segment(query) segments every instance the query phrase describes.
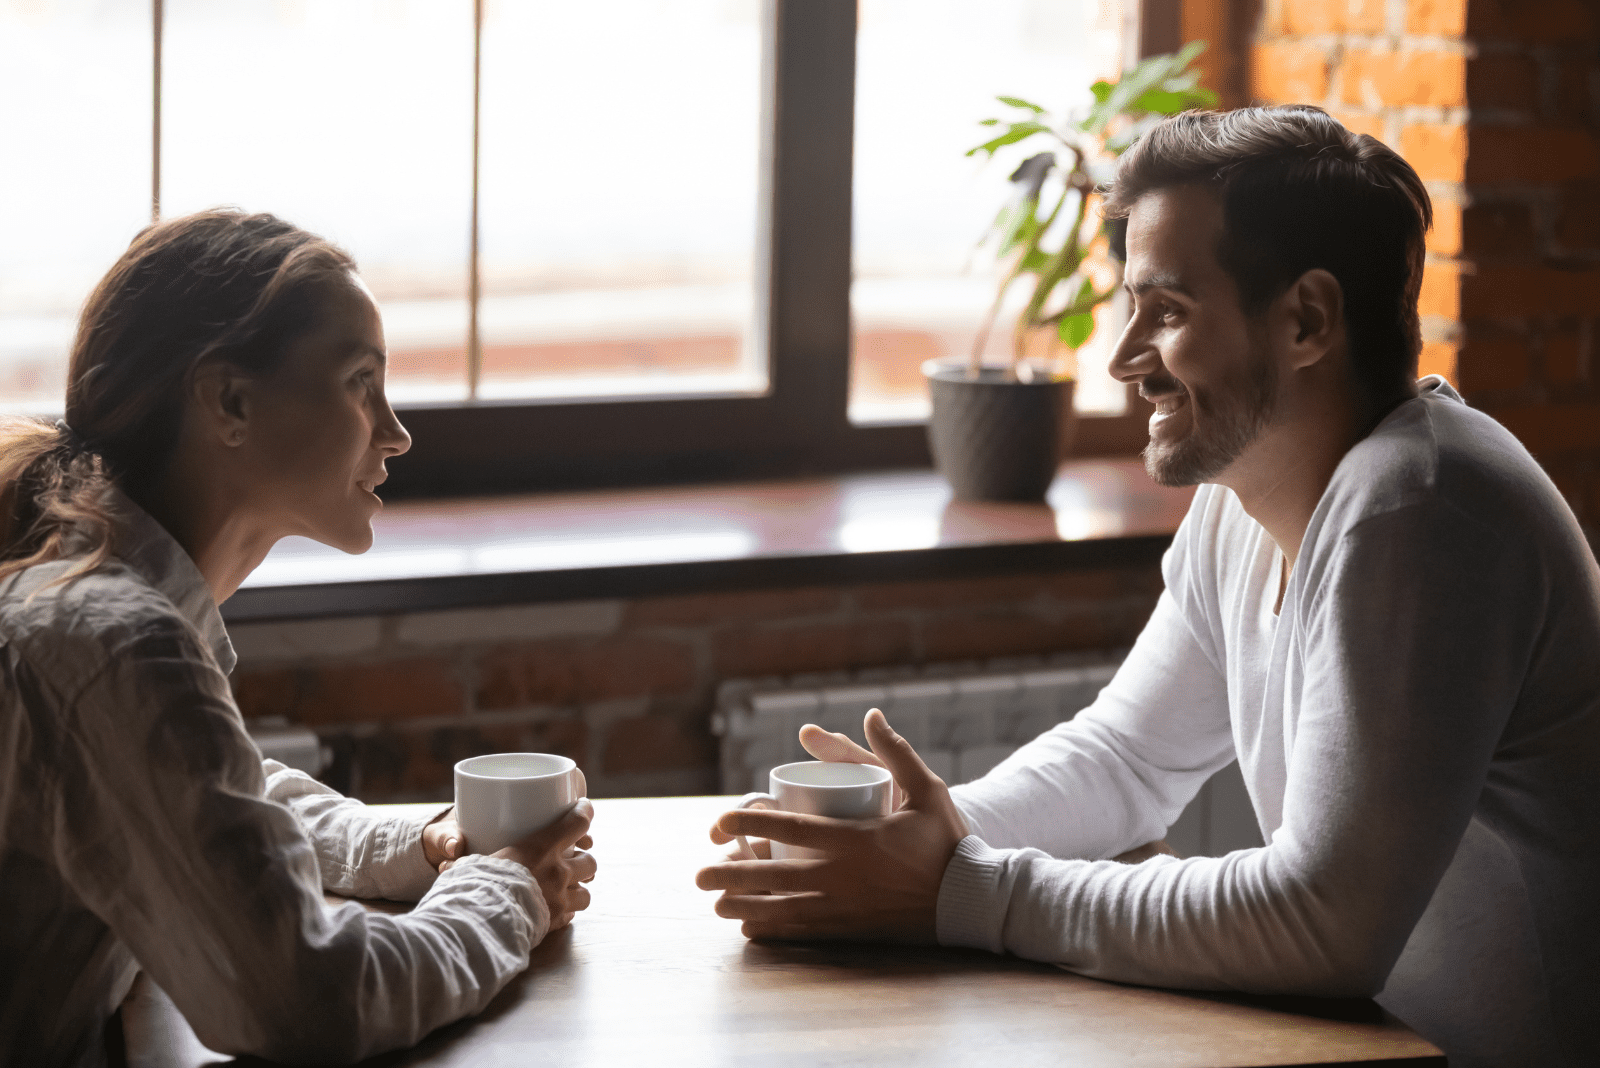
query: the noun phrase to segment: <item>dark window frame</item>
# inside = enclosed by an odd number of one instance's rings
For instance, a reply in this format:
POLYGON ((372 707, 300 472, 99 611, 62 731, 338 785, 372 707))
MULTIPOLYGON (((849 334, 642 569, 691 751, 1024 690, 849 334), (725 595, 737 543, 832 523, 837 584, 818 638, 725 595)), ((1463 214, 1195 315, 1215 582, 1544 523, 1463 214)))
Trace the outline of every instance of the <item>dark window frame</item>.
MULTIPOLYGON (((931 463, 923 424, 852 425, 847 416, 851 346, 850 287, 856 0, 767 0, 763 45, 761 208, 758 218, 756 337, 765 341, 770 385, 765 395, 476 402, 403 406, 400 415, 416 442, 409 454, 392 462, 388 495, 410 498, 819 475, 857 470, 924 467, 931 463)), ((1130 455, 1144 446, 1149 408, 1131 394, 1126 415, 1080 417, 1073 455, 1130 455)), ((1178 13, 1176 0, 1145 0, 1149 13, 1166 22, 1178 13)), ((1142 19, 1138 28, 1143 53, 1167 41, 1142 19)))

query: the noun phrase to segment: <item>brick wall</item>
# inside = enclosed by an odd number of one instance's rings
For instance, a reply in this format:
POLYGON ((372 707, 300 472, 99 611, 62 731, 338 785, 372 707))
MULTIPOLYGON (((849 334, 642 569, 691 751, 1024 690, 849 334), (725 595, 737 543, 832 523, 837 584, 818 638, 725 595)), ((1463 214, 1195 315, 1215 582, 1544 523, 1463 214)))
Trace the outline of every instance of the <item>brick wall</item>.
POLYGON ((315 731, 336 755, 325 779, 367 801, 422 800, 450 796, 452 763, 466 756, 493 751, 547 751, 571 755, 585 769, 595 797, 707 792, 718 790, 716 746, 708 728, 717 686, 725 679, 858 672, 891 665, 1003 661, 1007 657, 1126 646, 1140 631, 1161 589, 1159 569, 1153 566, 974 579, 562 603, 311 622, 237 625, 230 630, 241 658, 233 686, 245 716, 282 715, 315 731))
POLYGON ((1309 102, 1324 106, 1353 129, 1372 134, 1399 150, 1428 182, 1436 212, 1421 303, 1425 343, 1421 370, 1450 376, 1470 402, 1501 419, 1539 458, 1591 533, 1600 525, 1600 399, 1593 353, 1596 318, 1600 316, 1600 49, 1600 5, 1592 0, 1266 0, 1248 44, 1249 96, 1262 102, 1309 102))

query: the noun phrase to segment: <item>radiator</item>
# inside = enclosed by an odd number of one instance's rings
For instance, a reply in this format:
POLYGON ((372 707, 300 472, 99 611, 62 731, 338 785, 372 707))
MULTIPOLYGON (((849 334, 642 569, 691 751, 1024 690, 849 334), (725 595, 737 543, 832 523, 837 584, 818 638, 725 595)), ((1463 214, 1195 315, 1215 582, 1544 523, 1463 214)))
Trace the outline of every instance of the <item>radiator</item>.
MULTIPOLYGON (((797 741, 799 727, 812 722, 863 743, 862 720, 869 707, 881 708, 897 732, 909 739, 933 772, 952 785, 980 778, 1026 742, 1087 707, 1116 672, 1121 653, 1111 655, 1058 657, 1021 666, 1015 661, 986 668, 967 665, 881 670, 856 675, 796 676, 788 679, 730 680, 720 688, 711 728, 719 738, 722 791, 734 794, 768 789, 768 771, 777 765, 810 758, 797 741)), ((1213 776, 1167 833, 1167 840, 1181 855, 1218 855, 1263 843, 1237 764, 1213 776)))

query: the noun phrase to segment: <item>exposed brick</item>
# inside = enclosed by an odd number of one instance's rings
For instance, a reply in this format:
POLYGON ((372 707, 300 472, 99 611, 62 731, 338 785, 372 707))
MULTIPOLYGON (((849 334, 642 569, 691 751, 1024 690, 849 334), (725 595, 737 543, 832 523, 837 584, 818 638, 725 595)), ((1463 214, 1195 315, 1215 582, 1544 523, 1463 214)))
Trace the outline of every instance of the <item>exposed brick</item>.
POLYGON ((1440 342, 1431 342, 1423 344, 1418 363, 1418 377, 1436 374, 1442 376, 1453 384, 1459 385, 1457 370, 1457 347, 1448 343, 1440 342))
POLYGON ((1066 650, 1109 646, 1117 643, 1109 635, 1105 620, 1096 612, 1076 613, 1058 621, 1018 612, 977 614, 933 621, 924 628, 924 648, 930 660, 936 661, 987 658, 1008 655, 1044 654, 1066 650))
POLYGON ((1553 385, 1572 385, 1584 380, 1586 370, 1581 338, 1575 333, 1548 334, 1544 339, 1542 365, 1544 382, 1553 385))
POLYGON ((913 633, 909 624, 899 619, 848 623, 746 628, 717 634, 714 645, 714 661, 717 678, 730 678, 788 674, 909 663, 914 659, 913 633))
POLYGON ((1384 140, 1384 117, 1380 114, 1337 110, 1331 114, 1352 133, 1368 135, 1380 141, 1384 140))
POLYGON ((1463 212, 1460 206, 1447 200, 1435 199, 1433 203, 1433 225, 1426 237, 1426 250, 1440 255, 1453 256, 1460 254, 1463 247, 1463 212))
POLYGON ((711 765, 717 761, 716 742, 704 725, 693 726, 678 719, 654 714, 619 721, 612 724, 606 736, 601 765, 607 775, 612 775, 711 765))
POLYGON ((241 663, 347 656, 377 649, 380 639, 380 620, 376 617, 357 617, 346 619, 319 620, 256 624, 236 624, 228 628, 230 638, 241 663))
POLYGON ((1561 121, 1592 122, 1593 98, 1591 91, 1591 81, 1595 69, 1591 61, 1584 59, 1569 59, 1561 63, 1558 73, 1552 118, 1561 121))
POLYGON ((1466 88, 1467 100, 1473 108, 1491 108, 1523 111, 1532 114, 1538 109, 1540 91, 1538 66, 1531 57, 1524 54, 1493 53, 1474 57, 1466 62, 1466 88))
POLYGON ((301 688, 299 676, 302 672, 291 669, 263 670, 241 667, 235 671, 230 680, 235 701, 242 715, 247 719, 264 716, 287 716, 294 705, 301 688))
POLYGON ((1327 58, 1321 50, 1312 46, 1299 44, 1256 45, 1252 50, 1252 94, 1261 100, 1272 103, 1321 103, 1327 94, 1329 72, 1327 58))
POLYGON ((1591 315, 1600 313, 1600 271, 1570 271, 1540 266, 1515 266, 1490 264, 1479 266, 1473 274, 1463 276, 1461 282, 1461 311, 1465 318, 1520 318, 1531 315, 1591 315))
POLYGON ((682 692, 692 687, 696 680, 694 648, 683 641, 623 634, 600 639, 562 639, 505 646, 488 651, 478 661, 477 707, 495 709, 534 705, 571 705, 631 696, 682 692))
POLYGON ((1522 126, 1512 127, 1474 125, 1470 132, 1470 150, 1466 158, 1465 177, 1471 183, 1510 182, 1563 182, 1600 175, 1600 145, 1589 131, 1576 129, 1522 126))
POLYGON ((622 602, 615 600, 589 600, 421 613, 400 617, 396 637, 402 643, 435 646, 572 636, 609 634, 617 630, 622 614, 622 602))
POLYGON ((1345 103, 1369 107, 1402 106, 1456 107, 1466 104, 1466 66, 1464 57, 1451 53, 1421 49, 1379 52, 1353 48, 1345 54, 1342 66, 1342 99, 1345 103))
MULTIPOLYGON (((413 795, 424 794, 447 799, 454 794, 454 764, 471 756, 502 752, 534 752, 551 753, 571 757, 582 767, 586 757, 589 728, 581 719, 568 718, 512 723, 477 724, 420 730, 401 729, 397 734, 404 744, 405 762, 403 769, 390 766, 388 783, 380 782, 375 769, 358 769, 364 793, 374 793, 386 786, 395 792, 413 795)), ((356 757, 359 761, 362 752, 357 748, 356 757)))
POLYGON ((1493 256, 1498 257, 1524 255, 1531 256, 1537 252, 1537 242, 1530 210, 1526 204, 1510 202, 1489 202, 1472 205, 1461 212, 1462 248, 1464 253, 1474 257, 1493 256))
POLYGON ((701 626, 821 615, 836 612, 842 607, 843 598, 840 590, 825 588, 798 588, 781 590, 762 590, 665 597, 645 598, 629 604, 625 624, 629 629, 652 626, 701 626))
POLYGON ((1467 131, 1463 126, 1454 124, 1418 124, 1405 126, 1401 131, 1399 152, 1425 180, 1459 181, 1463 177, 1467 151, 1467 131))
POLYGON ((314 667, 257 672, 244 670, 234 677, 235 694, 242 712, 247 716, 282 715, 295 722, 312 726, 342 723, 379 722, 420 717, 458 714, 464 710, 464 688, 451 662, 441 658, 419 658, 368 664, 331 663, 314 667))
POLYGON ((1498 391, 1518 389, 1526 383, 1529 372, 1530 359, 1527 341, 1518 335, 1500 334, 1485 337, 1475 330, 1461 346, 1457 355, 1457 372, 1460 388, 1469 395, 1482 391, 1498 391))
POLYGON ((862 587, 855 592, 856 603, 864 611, 903 609, 939 610, 953 607, 968 608, 994 603, 1024 601, 1041 596, 1068 601, 1091 601, 1119 595, 1136 572, 1113 569, 1095 569, 999 576, 969 579, 891 583, 862 587))
POLYGON ((1471 0, 1465 27, 1467 35, 1477 41, 1501 40, 1534 43, 1551 43, 1589 39, 1595 34, 1594 21, 1582 0, 1471 0))
POLYGON ((1600 403, 1531 405, 1497 409, 1492 414, 1516 435, 1531 452, 1540 457, 1567 452, 1576 452, 1600 448, 1600 403))
POLYGON ((1409 0, 1407 7, 1406 30, 1412 34, 1432 36, 1457 37, 1465 31, 1467 19, 1467 0, 1409 0))
POLYGON ((1600 249, 1600 182, 1581 182, 1571 184, 1562 190, 1561 208, 1555 224, 1555 237, 1566 249, 1600 249))
POLYGON ((1420 315, 1453 319, 1458 317, 1460 311, 1459 292, 1459 270, 1454 264, 1427 264, 1424 269, 1418 305, 1420 315))
POLYGON ((1385 0, 1286 0, 1282 4, 1276 20, 1284 33, 1294 35, 1329 34, 1348 32, 1380 32, 1385 28, 1385 0))

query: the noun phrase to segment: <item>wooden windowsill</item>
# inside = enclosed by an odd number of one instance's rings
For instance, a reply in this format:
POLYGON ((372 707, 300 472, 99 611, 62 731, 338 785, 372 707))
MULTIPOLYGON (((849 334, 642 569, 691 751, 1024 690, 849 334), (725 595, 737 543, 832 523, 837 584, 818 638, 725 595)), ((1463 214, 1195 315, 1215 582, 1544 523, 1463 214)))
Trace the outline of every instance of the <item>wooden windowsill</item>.
POLYGON ((732 589, 874 582, 1153 562, 1160 557, 1188 506, 1193 490, 1156 487, 1134 459, 1090 459, 1065 462, 1044 505, 953 502, 947 484, 933 471, 916 470, 718 485, 416 501, 394 503, 375 519, 375 547, 363 556, 349 556, 297 537, 282 542, 222 610, 229 622, 371 614, 601 597, 627 597, 732 589))

